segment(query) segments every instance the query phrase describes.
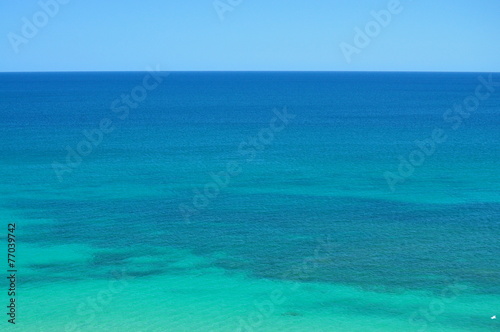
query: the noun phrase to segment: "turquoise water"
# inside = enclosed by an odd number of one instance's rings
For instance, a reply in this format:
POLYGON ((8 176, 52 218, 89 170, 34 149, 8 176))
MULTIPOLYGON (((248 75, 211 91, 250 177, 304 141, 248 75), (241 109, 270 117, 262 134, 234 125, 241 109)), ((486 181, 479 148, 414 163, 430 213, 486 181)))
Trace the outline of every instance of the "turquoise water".
MULTIPOLYGON (((48 74, 0 74, 0 218, 5 224, 16 222, 18 278, 16 326, 0 321, 2 330, 39 331, 499 331, 499 321, 489 318, 500 313, 500 251, 499 128, 500 86, 482 87, 479 77, 487 79, 489 74, 385 73, 162 73, 160 84, 132 107, 119 100, 141 85, 146 73, 56 73, 48 74), (103 119, 110 119, 113 128, 79 162, 66 164, 67 148, 74 150, 87 139, 82 131, 93 132, 103 119), (401 157, 407 159, 438 127, 447 138, 434 146, 410 175, 402 177, 398 170, 401 157), (478 85, 482 94, 491 93, 466 115, 464 100, 474 95, 478 85), (405 179, 390 187, 386 179, 386 171, 405 179), (58 177, 53 165, 72 169, 58 177), (462 113, 447 113, 455 104, 462 105, 462 113)), ((7 282, 1 300, 8 304, 7 282)))

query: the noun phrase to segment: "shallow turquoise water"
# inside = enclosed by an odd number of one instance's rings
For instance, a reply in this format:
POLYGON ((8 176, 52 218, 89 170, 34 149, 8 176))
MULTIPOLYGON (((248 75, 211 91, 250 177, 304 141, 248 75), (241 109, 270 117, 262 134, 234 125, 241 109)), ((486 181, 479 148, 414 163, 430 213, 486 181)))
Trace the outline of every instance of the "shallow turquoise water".
POLYGON ((0 175, 0 216, 4 223, 17 222, 19 266, 18 331, 473 331, 498 331, 498 320, 489 319, 500 311, 499 267, 500 175, 498 169, 500 92, 491 94, 456 130, 442 118, 445 111, 474 92, 480 74, 260 73, 172 73, 124 120, 110 110, 111 102, 141 83, 144 73, 84 74, 0 74, 0 175), (399 156, 407 157, 415 148, 415 140, 427 139, 435 128, 443 129, 448 138, 392 192, 383 176, 386 171, 397 172, 399 156), (81 130, 93 130, 104 117, 112 119, 115 129, 60 182, 51 165, 64 162, 67 146, 75 148, 84 137, 81 130), (210 174, 226 170, 229 162, 237 162, 242 171, 205 204, 193 206, 193 197, 214 179, 210 174), (259 134, 285 105, 294 118, 257 150, 241 150, 240 144, 259 134), (197 209, 187 224, 178 206, 197 209))

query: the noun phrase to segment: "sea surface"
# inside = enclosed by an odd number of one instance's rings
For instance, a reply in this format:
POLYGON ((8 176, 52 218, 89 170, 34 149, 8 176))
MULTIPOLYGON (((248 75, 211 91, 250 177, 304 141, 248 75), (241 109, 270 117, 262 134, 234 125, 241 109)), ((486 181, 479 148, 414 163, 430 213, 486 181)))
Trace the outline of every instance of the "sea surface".
POLYGON ((500 83, 500 74, 468 73, 175 72, 169 73, 119 72, 111 73, 0 73, 0 173, 1 281, 2 331, 51 332, 99 331, 140 332, 312 331, 317 332, 500 331, 500 306, 500 83), (16 325, 8 322, 7 225, 16 223, 16 325))

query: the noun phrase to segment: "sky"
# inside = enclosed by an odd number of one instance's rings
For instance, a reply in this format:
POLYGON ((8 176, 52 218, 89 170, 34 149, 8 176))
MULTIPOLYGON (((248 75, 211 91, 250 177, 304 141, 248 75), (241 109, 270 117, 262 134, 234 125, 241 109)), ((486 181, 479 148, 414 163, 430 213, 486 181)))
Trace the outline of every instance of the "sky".
POLYGON ((453 71, 500 72, 500 0, 280 0, 144 0, 140 1, 120 0, 0 0, 0 72, 35 71, 142 71, 154 66, 166 71, 453 71))

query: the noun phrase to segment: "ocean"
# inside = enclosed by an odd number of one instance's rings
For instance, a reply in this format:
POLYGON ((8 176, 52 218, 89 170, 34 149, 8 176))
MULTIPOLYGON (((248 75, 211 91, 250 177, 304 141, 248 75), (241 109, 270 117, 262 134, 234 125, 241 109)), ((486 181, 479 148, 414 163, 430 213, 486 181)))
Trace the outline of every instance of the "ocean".
POLYGON ((312 331, 316 332, 397 331, 500 331, 500 321, 490 317, 500 314, 500 147, 500 74, 479 73, 277 72, 80 72, 71 73, 0 73, 0 215, 4 256, 2 278, 3 331, 51 332, 102 331, 139 332, 312 331), (15 236, 15 296, 8 295, 8 249, 6 239, 8 232, 15 236), (15 299, 14 318, 9 307, 11 297, 15 299))

